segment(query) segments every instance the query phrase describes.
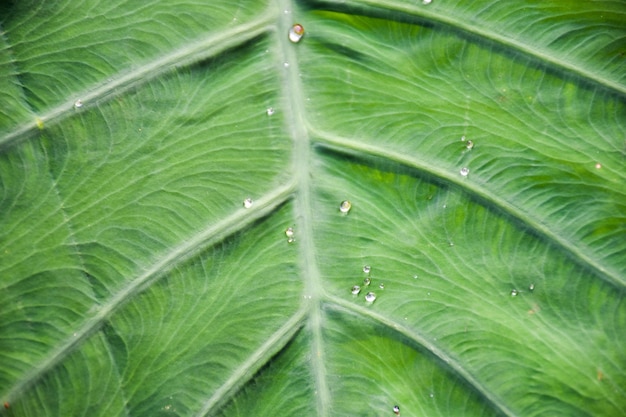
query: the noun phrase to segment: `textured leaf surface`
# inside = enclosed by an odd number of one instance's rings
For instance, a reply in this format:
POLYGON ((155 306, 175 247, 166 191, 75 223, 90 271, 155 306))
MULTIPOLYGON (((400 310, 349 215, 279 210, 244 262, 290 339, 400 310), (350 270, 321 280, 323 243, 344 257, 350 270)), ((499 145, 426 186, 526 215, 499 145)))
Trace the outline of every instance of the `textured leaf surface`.
POLYGON ((146 1, 17 2, 0 5, 0 395, 6 416, 236 416, 316 415, 325 416, 393 416, 397 404, 403 416, 613 416, 626 414, 626 70, 626 5, 621 1, 381 1, 302 2, 272 1, 146 1), (298 21, 306 30, 300 43, 291 43, 286 33, 298 21), (350 212, 340 212, 341 201, 350 201, 350 212))

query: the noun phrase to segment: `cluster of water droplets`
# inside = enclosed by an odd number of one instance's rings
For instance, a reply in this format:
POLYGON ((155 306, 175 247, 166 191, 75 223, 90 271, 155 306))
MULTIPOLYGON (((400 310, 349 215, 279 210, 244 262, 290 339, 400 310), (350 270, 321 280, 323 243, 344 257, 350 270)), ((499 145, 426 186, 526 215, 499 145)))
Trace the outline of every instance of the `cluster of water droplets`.
MULTIPOLYGON (((370 275, 371 271, 371 267, 369 265, 365 265, 362 269, 363 273, 367 275, 363 279, 362 287, 361 285, 353 285, 351 289, 351 293, 356 296, 361 293, 362 288, 369 288, 372 283, 372 279, 370 275)), ((364 297, 365 301, 371 304, 375 301, 377 297, 376 293, 372 291, 368 291, 364 297)), ((380 289, 384 289, 384 284, 380 282, 379 287, 380 289)))

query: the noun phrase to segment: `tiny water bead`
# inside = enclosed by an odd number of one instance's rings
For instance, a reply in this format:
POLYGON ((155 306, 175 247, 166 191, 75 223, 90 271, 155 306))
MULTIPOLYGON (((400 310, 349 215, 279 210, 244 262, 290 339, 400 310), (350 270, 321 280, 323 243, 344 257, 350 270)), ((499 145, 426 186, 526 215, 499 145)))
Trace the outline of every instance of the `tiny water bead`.
POLYGON ((363 284, 365 286, 369 286, 371 283, 371 278, 368 277, 364 279, 363 284))
POLYGON ((463 167, 462 169, 461 167, 460 174, 465 177, 468 176, 469 172, 469 168, 465 167, 463 167))
POLYGON ((369 274, 371 270, 371 267, 369 265, 365 265, 363 268, 363 272, 367 274, 369 274))
POLYGON ((431 0, 424 0, 421 2, 425 5, 427 5, 431 3, 433 1, 431 0))
POLYGON ((275 109, 273 107, 269 107, 268 109, 267 107, 266 114, 269 116, 271 116, 275 114, 275 109))
POLYGON ((380 283, 379 286, 380 289, 383 290, 385 288, 384 283, 380 283))
POLYGON ((246 198, 243 203, 243 207, 247 209, 252 207, 253 203, 252 199, 250 198, 246 198))
POLYGON ((518 290, 516 289, 512 289, 510 294, 511 294, 512 297, 514 297, 518 295, 518 290))
POLYGON ((596 169, 601 169, 602 167, 601 163, 596 163, 595 166, 596 169))
POLYGON ((83 101, 80 99, 79 99, 74 103, 74 107, 77 109, 82 108, 83 106, 83 101))
POLYGON ((292 227, 288 227, 285 231, 285 235, 289 238, 295 237, 294 236, 294 229, 292 227))
POLYGON ((302 25, 297 23, 290 28, 288 36, 290 41, 294 43, 298 43, 302 38, 304 34, 304 29, 302 25))
POLYGON ((470 141, 467 141, 466 147, 469 151, 470 150, 474 147, 474 145, 473 141, 469 140, 470 141))
POLYGON ((365 296, 365 300, 369 303, 373 303, 376 299, 376 294, 373 292, 368 292, 365 296))
POLYGON ((339 209, 342 213, 346 214, 350 211, 352 206, 350 201, 346 200, 345 200, 341 202, 339 209))
POLYGON ((531 283, 529 286, 529 291, 533 291, 535 286, 534 287, 534 283, 531 283))
POLYGON ((400 415, 400 407, 397 405, 396 404, 393 408, 393 412, 397 415, 400 415))
POLYGON ((354 285, 351 290, 351 292, 353 295, 357 295, 359 294, 361 290, 360 286, 356 285, 354 285))

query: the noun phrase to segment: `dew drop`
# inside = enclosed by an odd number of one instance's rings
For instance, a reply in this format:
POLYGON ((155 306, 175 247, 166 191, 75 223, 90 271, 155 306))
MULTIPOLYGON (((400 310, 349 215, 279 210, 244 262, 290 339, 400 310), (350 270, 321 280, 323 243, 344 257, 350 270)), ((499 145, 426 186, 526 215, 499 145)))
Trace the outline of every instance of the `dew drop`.
POLYGON ((267 107, 266 114, 269 116, 271 116, 275 114, 275 109, 273 107, 269 107, 268 109, 267 107))
POLYGON ((514 297, 518 295, 518 290, 516 289, 512 289, 510 294, 511 294, 512 297, 514 297))
POLYGON ((434 393, 431 393, 429 394, 430 398, 434 398, 434 393))
POLYGON ((603 166, 599 163, 596 163, 595 166, 596 169, 601 169, 602 167, 603 166))
POLYGON ((400 415, 400 407, 397 405, 396 404, 393 408, 393 412, 397 415, 400 415))
POLYGON ((80 99, 79 99, 74 103, 74 107, 77 109, 81 108, 82 106, 83 108, 83 101, 80 99))
POLYGON ((304 30, 303 26, 297 23, 290 28, 288 36, 290 41, 294 43, 298 43, 302 38, 304 34, 304 30))
POLYGON ((534 283, 531 283, 529 286, 529 290, 532 291, 534 290, 534 283))
POLYGON ((474 147, 474 145, 473 141, 469 140, 470 141, 467 141, 466 147, 469 151, 470 150, 474 147))
POLYGON ((360 293, 361 289, 361 287, 357 285, 354 285, 351 290, 351 293, 354 295, 358 295, 360 293))
POLYGON ((289 66, 289 63, 288 62, 284 62, 283 66, 286 68, 290 67, 289 66))
POLYGON ((293 237, 289 237, 287 241, 287 242, 291 244, 291 243, 295 242, 295 238, 293 237))
POLYGON ((243 207, 247 209, 251 207, 252 207, 253 203, 252 199, 250 198, 246 198, 243 203, 243 207))
POLYGON ((433 1, 431 0, 424 0, 421 2, 425 5, 427 5, 431 3, 433 1))
POLYGON ((371 283, 371 278, 368 277, 364 279, 363 284, 365 286, 369 286, 371 283))
POLYGON ((383 290, 385 288, 384 283, 380 283, 379 286, 380 289, 383 290))
POLYGON ((347 214, 351 209, 351 202, 347 200, 343 201, 342 201, 339 208, 340 212, 347 214))
POLYGON ((463 167, 462 169, 461 167, 460 174, 465 177, 468 176, 469 172, 469 168, 465 167, 463 167))
POLYGON ((367 274, 369 274, 371 270, 371 267, 369 265, 365 265, 363 268, 363 272, 367 274))
POLYGON ((373 292, 368 292, 365 296, 365 300, 369 303, 373 303, 376 299, 376 294, 373 292))
POLYGON ((414 279, 418 279, 418 275, 414 275, 413 277, 414 279))
POLYGON ((288 238, 292 238, 294 235, 294 229, 291 227, 290 227, 285 230, 285 234, 288 238))

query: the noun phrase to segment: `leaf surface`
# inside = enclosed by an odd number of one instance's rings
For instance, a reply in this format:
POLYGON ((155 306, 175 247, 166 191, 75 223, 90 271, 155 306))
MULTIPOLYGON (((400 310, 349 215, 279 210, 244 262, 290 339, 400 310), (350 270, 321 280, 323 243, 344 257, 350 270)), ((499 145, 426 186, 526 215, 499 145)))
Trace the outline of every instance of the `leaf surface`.
POLYGON ((1 6, 0 118, 0 398, 7 404, 1 415, 169 416, 392 415, 397 405, 402 416, 547 416, 552 415, 609 416, 626 414, 626 304, 626 84, 624 67, 626 6, 622 1, 381 1, 303 2, 280 1, 84 2, 18 2, 1 6), (296 22, 306 29, 300 42, 291 42, 287 33, 296 22))

